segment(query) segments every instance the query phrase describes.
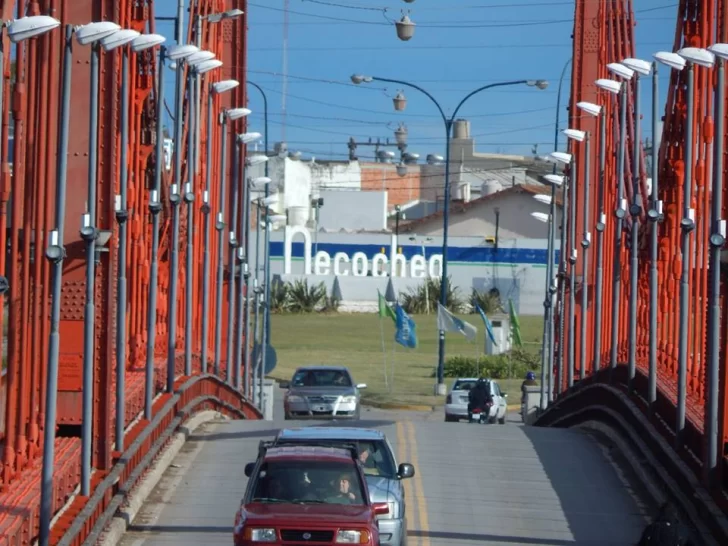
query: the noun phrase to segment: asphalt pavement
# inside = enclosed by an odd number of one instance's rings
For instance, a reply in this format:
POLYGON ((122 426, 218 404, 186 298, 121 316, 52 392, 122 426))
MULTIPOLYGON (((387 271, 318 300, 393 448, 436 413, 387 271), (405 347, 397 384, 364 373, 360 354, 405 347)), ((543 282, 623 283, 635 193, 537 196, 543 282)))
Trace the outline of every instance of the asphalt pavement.
MULTIPOLYGON (((649 510, 602 448, 588 436, 576 430, 544 429, 520 425, 520 416, 512 414, 505 425, 485 425, 445 422, 442 412, 385 411, 366 408, 356 426, 375 427, 387 433, 399 461, 415 464, 416 476, 405 481, 409 515, 409 546, 539 545, 550 546, 572 545, 625 546, 636 543, 647 521, 645 515, 649 510)), ((121 546, 202 545, 232 545, 232 521, 247 483, 243 465, 255 459, 259 440, 272 438, 281 427, 321 425, 321 421, 284 421, 279 400, 274 421, 215 421, 198 428, 166 472, 121 542, 121 546)))

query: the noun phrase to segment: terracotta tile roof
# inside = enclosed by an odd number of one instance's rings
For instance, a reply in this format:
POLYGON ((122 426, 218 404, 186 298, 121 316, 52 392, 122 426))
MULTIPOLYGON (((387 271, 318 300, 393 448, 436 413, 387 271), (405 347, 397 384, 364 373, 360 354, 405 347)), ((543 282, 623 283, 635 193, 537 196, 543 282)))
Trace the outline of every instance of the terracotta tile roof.
MULTIPOLYGON (((541 184, 521 184, 506 188, 498 192, 477 198, 468 202, 460 200, 455 200, 451 201, 450 210, 450 214, 457 213, 463 213, 470 209, 495 200, 505 196, 524 193, 531 195, 551 195, 551 187, 541 184)), ((444 211, 439 211, 416 220, 405 222, 401 222, 399 228, 400 232, 408 232, 415 228, 442 216, 444 211)), ((559 188, 556 195, 556 205, 560 207, 563 205, 559 188)))

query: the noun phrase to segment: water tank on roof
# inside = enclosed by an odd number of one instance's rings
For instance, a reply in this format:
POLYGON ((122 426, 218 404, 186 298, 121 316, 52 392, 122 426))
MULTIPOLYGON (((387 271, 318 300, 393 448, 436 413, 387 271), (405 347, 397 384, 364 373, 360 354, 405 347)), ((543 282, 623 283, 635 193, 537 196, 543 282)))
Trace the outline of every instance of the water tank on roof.
POLYGON ((500 191, 503 189, 502 185, 496 180, 487 180, 482 184, 481 189, 481 196, 491 195, 500 191))
POLYGON ((456 119, 453 125, 453 139, 470 139, 470 122, 464 119, 456 119))

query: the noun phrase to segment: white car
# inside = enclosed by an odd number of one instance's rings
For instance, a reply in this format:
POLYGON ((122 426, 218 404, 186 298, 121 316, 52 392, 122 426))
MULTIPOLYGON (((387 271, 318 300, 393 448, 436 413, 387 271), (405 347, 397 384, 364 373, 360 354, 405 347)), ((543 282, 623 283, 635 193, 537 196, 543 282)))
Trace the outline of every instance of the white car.
MULTIPOLYGON (((461 419, 468 419, 469 390, 474 387, 479 378, 457 378, 454 382, 450 392, 447 396, 445 407, 445 422, 458 421, 461 419)), ((485 379, 489 389, 494 404, 489 408, 488 419, 488 423, 494 423, 505 424, 505 420, 507 411, 507 403, 506 399, 508 395, 502 393, 496 380, 485 379)))

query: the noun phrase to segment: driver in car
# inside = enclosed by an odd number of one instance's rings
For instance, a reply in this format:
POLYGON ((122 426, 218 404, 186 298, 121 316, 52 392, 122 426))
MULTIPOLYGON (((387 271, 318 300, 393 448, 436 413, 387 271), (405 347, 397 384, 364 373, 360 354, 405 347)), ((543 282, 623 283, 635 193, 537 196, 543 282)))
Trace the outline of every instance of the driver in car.
POLYGON ((352 484, 351 476, 346 472, 341 474, 333 486, 336 487, 338 482, 338 490, 326 500, 331 503, 346 504, 352 504, 358 501, 358 496, 351 488, 351 482, 352 484))
POLYGON ((361 464, 365 471, 377 471, 377 466, 376 461, 368 446, 362 446, 359 455, 359 460, 361 464))

